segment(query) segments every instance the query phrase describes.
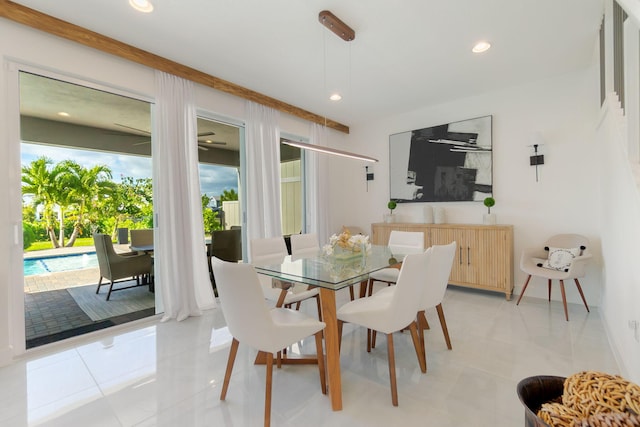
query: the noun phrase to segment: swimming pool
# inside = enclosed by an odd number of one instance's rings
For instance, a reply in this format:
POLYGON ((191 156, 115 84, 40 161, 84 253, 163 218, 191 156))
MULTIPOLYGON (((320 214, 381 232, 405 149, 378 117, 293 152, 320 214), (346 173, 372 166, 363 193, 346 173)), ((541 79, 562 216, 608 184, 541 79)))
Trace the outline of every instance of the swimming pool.
POLYGON ((47 257, 33 258, 24 260, 24 276, 28 276, 42 274, 65 271, 83 269, 98 266, 97 258, 95 252, 71 255, 66 255, 47 257))

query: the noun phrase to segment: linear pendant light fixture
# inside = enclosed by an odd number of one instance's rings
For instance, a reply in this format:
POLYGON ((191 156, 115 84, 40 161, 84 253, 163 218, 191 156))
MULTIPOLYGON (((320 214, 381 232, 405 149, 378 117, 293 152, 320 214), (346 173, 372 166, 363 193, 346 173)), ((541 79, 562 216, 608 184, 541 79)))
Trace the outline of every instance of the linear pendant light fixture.
MULTIPOLYGON (((318 18, 320 23, 342 39, 348 42, 355 39, 355 31, 336 16, 328 10, 324 10, 319 13, 318 18)), ((378 162, 378 160, 371 157, 327 147, 283 139, 282 143, 295 147, 308 150, 345 157, 370 162, 378 162)), ((333 94, 330 99, 336 101, 341 99, 340 94, 333 94)), ((326 55, 325 57, 325 87, 326 85, 326 55)))
POLYGON ((371 157, 349 152, 335 149, 323 146, 320 146, 306 143, 282 139, 282 143, 295 147, 308 150, 350 158, 374 163, 379 161, 376 159, 371 157))

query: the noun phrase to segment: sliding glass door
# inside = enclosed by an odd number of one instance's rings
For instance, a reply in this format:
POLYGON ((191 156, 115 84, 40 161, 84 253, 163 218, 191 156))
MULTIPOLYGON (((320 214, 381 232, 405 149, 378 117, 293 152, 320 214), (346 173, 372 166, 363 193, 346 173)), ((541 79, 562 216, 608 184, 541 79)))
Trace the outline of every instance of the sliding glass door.
MULTIPOLYGON (((107 284, 96 294, 100 273, 92 236, 95 232, 110 235, 115 252, 130 252, 129 231, 153 228, 153 210, 151 168, 151 106, 149 102, 29 72, 21 71, 19 75, 21 163, 22 168, 25 326, 26 348, 35 346, 155 314, 155 298, 152 285, 114 293, 106 301, 107 284)), ((114 287, 151 284, 151 273, 118 284, 114 287)))

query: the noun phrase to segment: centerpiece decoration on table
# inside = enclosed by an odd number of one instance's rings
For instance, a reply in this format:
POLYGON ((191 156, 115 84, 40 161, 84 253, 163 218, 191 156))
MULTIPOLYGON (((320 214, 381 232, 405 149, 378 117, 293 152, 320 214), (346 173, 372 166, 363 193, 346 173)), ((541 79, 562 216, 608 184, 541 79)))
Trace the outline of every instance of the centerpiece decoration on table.
POLYGON ((371 251, 371 245, 369 241, 369 236, 358 234, 351 234, 348 228, 344 227, 340 234, 333 234, 330 238, 329 243, 323 246, 323 251, 324 255, 340 260, 350 260, 364 256, 371 251))

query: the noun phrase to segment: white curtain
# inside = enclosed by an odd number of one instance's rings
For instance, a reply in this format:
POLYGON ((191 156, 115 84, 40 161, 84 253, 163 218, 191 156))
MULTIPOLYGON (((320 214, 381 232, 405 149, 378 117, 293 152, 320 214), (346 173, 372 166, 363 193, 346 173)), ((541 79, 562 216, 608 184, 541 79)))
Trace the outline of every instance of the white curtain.
POLYGON ((246 155, 247 171, 246 175, 247 207, 247 241, 258 238, 282 236, 281 214, 280 141, 280 134, 278 125, 279 113, 275 110, 247 100, 246 105, 246 155))
POLYGON ((193 100, 193 83, 169 74, 156 71, 155 80, 157 98, 154 120, 153 147, 153 188, 156 217, 154 238, 156 282, 164 307, 164 320, 173 319, 181 320, 201 314, 201 310, 215 307, 215 300, 208 273, 198 168, 196 109, 193 100))
MULTIPOLYGON (((329 204, 327 179, 328 175, 327 156, 308 150, 305 153, 305 188, 306 220, 307 232, 313 233, 317 233, 321 245, 327 243, 331 234, 328 221, 329 213, 328 208, 329 204)), ((310 127, 310 144, 322 146, 326 146, 327 128, 318 124, 312 123, 310 127)))

